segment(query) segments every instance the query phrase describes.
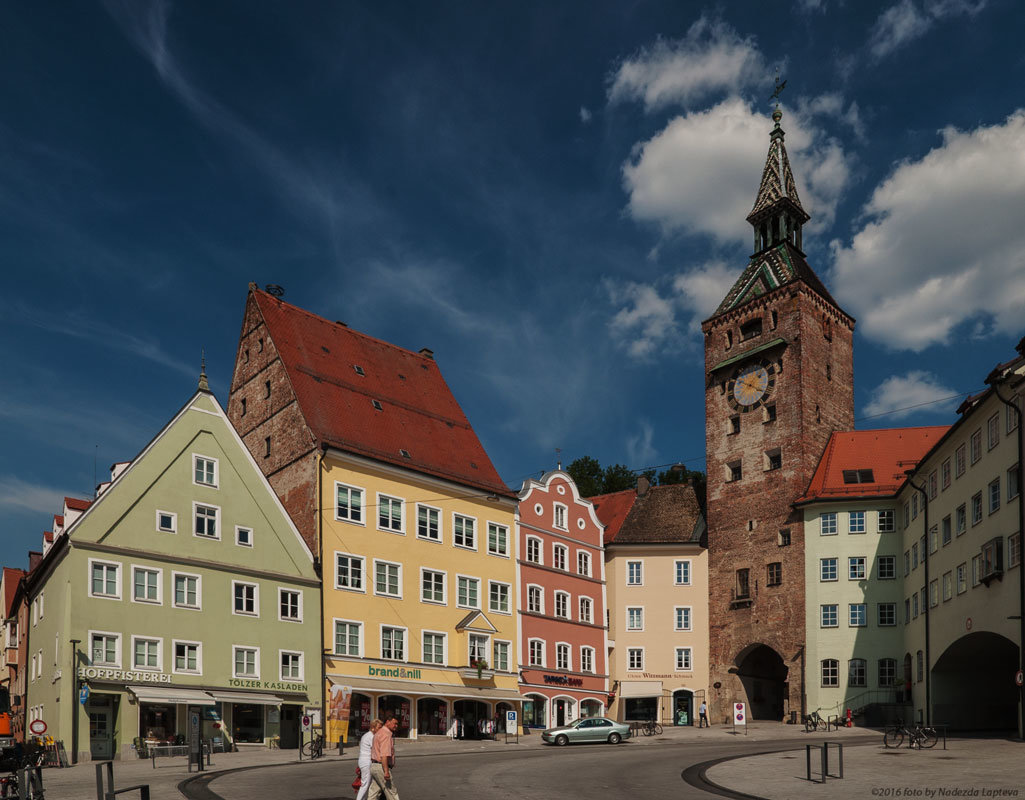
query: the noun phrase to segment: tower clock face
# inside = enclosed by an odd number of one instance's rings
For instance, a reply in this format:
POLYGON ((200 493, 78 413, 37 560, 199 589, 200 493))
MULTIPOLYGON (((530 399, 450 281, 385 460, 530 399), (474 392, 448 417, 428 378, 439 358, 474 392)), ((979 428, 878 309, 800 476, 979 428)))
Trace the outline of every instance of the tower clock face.
POLYGON ((729 402, 736 410, 745 412, 760 406, 773 390, 775 381, 775 368, 767 361, 757 361, 745 365, 739 368, 730 381, 728 387, 729 402))

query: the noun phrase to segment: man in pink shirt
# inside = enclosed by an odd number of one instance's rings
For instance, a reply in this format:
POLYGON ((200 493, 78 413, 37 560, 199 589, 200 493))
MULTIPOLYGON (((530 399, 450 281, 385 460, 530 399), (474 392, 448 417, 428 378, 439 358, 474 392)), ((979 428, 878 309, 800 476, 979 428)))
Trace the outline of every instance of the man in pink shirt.
POLYGON ((376 800, 383 794, 387 800, 399 800, 399 795, 391 780, 391 768, 394 764, 394 750, 393 733, 398 725, 398 719, 394 715, 387 718, 385 723, 374 736, 371 752, 370 787, 367 800, 376 800))

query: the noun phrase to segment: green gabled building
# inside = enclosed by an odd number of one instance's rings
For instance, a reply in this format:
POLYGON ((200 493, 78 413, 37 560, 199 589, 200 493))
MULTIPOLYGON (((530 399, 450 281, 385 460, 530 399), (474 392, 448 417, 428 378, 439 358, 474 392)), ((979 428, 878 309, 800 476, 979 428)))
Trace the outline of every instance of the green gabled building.
POLYGON ((66 500, 63 518, 40 562, 27 577, 27 597, 33 612, 29 623, 27 699, 28 722, 43 718, 50 734, 81 760, 135 757, 141 748, 174 741, 187 733, 191 710, 200 712, 203 736, 228 743, 296 747, 302 708, 321 703, 320 583, 311 553, 207 385, 204 374, 199 389, 133 461, 114 465, 110 482, 101 485, 93 502, 66 500))

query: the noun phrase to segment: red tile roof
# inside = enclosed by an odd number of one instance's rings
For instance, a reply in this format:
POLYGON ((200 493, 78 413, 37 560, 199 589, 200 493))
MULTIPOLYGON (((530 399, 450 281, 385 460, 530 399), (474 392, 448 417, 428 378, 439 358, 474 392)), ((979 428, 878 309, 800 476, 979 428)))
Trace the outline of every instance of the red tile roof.
POLYGON ((91 506, 92 501, 68 497, 64 497, 64 501, 66 506, 71 509, 84 512, 91 506))
POLYGON ((47 543, 52 543, 54 539, 54 533, 51 531, 44 531, 43 535, 44 537, 44 541, 49 542, 47 543))
POLYGON ((3 596, 4 608, 3 610, 5 618, 9 616, 11 611, 11 606, 20 581, 27 574, 22 570, 13 568, 3 567, 4 598, 3 596))
POLYGON ((64 525, 64 515, 54 515, 54 523, 55 527, 59 527, 64 525))
POLYGON ((596 514, 605 527, 604 536, 604 544, 610 544, 619 532, 637 498, 636 489, 629 489, 618 492, 588 498, 594 506, 596 514))
POLYGON ((841 500, 846 498, 895 495, 906 479, 905 470, 913 468, 947 431, 949 425, 858 431, 833 432, 805 495, 796 502, 804 503, 816 500, 841 500), (874 481, 862 483, 844 483, 843 470, 872 470, 874 481))
POLYGON ((318 441, 338 449, 505 496, 516 497, 498 475, 477 436, 451 392, 434 359, 388 343, 327 320, 278 299, 258 289, 251 290, 292 385, 305 420, 318 441), (376 409, 372 401, 379 401, 382 410, 376 409), (363 376, 356 372, 355 366, 362 367, 363 376))

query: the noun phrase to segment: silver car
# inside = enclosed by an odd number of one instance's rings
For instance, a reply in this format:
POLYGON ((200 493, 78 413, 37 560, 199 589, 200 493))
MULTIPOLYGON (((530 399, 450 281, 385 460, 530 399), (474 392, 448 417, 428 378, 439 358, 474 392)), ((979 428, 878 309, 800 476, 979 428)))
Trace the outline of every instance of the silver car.
POLYGON ((630 736, 630 726, 604 717, 592 717, 575 720, 564 726, 548 729, 542 732, 541 736, 544 742, 562 746, 572 743, 597 742, 606 742, 612 744, 616 744, 630 736))

